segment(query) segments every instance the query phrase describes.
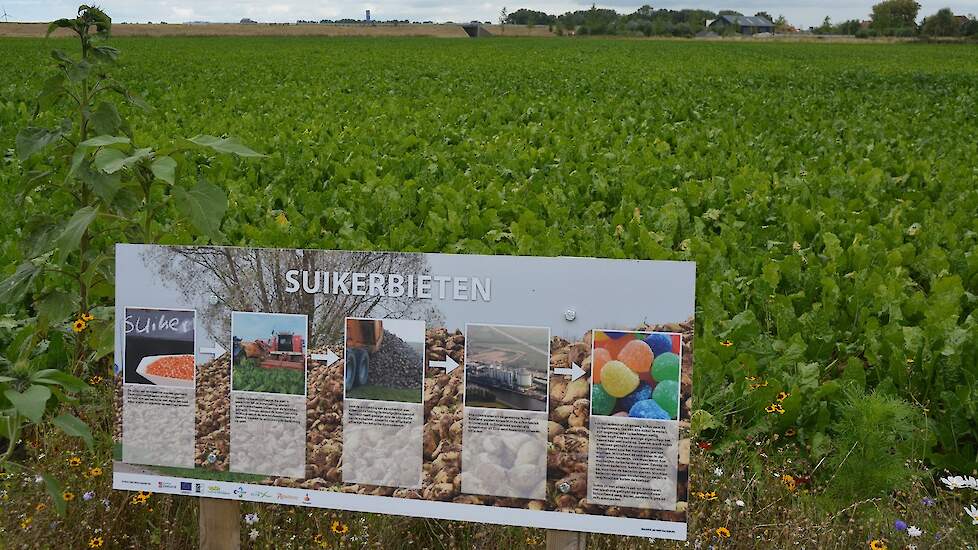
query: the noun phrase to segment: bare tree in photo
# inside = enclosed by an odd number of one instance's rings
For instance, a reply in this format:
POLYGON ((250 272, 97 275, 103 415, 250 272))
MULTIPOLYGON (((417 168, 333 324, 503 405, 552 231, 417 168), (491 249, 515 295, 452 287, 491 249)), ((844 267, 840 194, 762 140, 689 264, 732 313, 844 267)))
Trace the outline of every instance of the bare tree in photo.
POLYGON ((143 255, 143 262, 152 266, 198 310, 204 328, 214 337, 226 342, 230 337, 230 311, 252 311, 303 314, 308 315, 310 326, 310 346, 317 347, 342 341, 345 316, 423 319, 430 324, 440 323, 441 315, 429 301, 414 298, 323 293, 287 292, 285 273, 289 270, 413 275, 428 274, 430 270, 422 254, 273 249, 228 248, 224 247, 161 247, 148 249, 143 255))

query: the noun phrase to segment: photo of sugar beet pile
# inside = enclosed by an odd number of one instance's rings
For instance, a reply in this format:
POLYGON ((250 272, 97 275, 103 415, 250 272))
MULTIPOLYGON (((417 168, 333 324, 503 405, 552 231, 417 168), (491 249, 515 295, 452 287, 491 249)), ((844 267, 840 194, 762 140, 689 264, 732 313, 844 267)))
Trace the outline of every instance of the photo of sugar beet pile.
POLYGON ((677 420, 679 411, 682 338, 679 333, 647 332, 594 331, 592 357, 592 415, 615 416, 659 420, 677 420))

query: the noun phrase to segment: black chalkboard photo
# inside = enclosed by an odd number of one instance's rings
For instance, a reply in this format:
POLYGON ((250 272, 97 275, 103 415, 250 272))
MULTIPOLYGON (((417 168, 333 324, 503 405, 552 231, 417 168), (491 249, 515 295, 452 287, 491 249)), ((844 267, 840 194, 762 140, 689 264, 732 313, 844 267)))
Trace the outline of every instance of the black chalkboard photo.
POLYGON ((126 308, 124 326, 124 383, 182 387, 194 387, 195 327, 195 312, 191 310, 177 310, 138 308, 126 308))

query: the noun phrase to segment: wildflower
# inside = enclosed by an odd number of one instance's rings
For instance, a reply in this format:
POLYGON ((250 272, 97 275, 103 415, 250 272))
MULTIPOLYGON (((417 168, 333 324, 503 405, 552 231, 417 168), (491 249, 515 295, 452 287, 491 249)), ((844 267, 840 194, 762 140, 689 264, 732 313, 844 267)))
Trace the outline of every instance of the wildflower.
POLYGON ((735 501, 735 504, 739 507, 743 507, 745 506, 745 502, 742 500, 739 499, 735 501))
POLYGON ((257 539, 259 535, 259 533, 257 529, 251 529, 249 533, 249 539, 253 541, 257 539))
POLYGON ((783 434, 787 437, 791 437, 795 436, 797 432, 794 428, 788 428, 783 434))
POLYGON ((313 541, 318 545, 320 545, 324 543, 325 539, 325 537, 321 534, 318 533, 314 536, 313 541))
POLYGON ((929 507, 934 505, 936 501, 933 499, 929 497, 925 497, 921 500, 922 504, 929 507))
POLYGON ((790 475, 786 474, 781 477, 781 481, 789 491, 793 491, 797 488, 797 483, 794 477, 790 475))
POLYGON ((111 506, 111 502, 108 498, 104 498, 101 502, 103 505, 106 511, 108 511, 109 510, 111 506))
POLYGON ((35 483, 39 484, 44 482, 43 476, 39 475, 36 475, 35 478, 35 483))
POLYGON ((331 524, 331 531, 336 534, 343 535, 349 531, 349 527, 345 524, 341 523, 337 520, 334 520, 331 524))
POLYGON ((47 507, 47 505, 43 503, 38 503, 35 507, 35 511, 39 513, 44 511, 47 507))
POLYGON ((719 344, 724 347, 729 347, 733 346, 733 342, 729 340, 725 340, 719 344))
POLYGON ((92 491, 88 491, 83 494, 83 500, 88 501, 94 498, 95 493, 92 491))
POLYGON ((718 477, 723 475, 724 472, 723 469, 718 466, 719 467, 715 467, 714 471, 714 475, 718 477))
POLYGON ((773 403, 764 408, 766 412, 771 413, 784 414, 784 410, 782 406, 778 403, 773 403))
POLYGON ((72 325, 72 330, 76 333, 80 333, 85 330, 87 326, 86 322, 79 318, 80 319, 76 319, 72 325))
POLYGON ((23 518, 20 523, 20 527, 23 531, 29 528, 32 522, 32 518, 28 516, 28 517, 23 518))
POLYGON ((756 381, 759 379, 755 376, 749 376, 744 378, 747 380, 750 381, 756 381))
POLYGON ((702 500, 706 500, 709 501, 713 500, 717 500, 718 497, 716 491, 704 492, 701 491, 694 494, 702 500))
POLYGON ((62 497, 66 502, 70 502, 74 500, 75 499, 75 495, 71 492, 70 491, 66 491, 62 493, 62 497))
POLYGON ((769 385, 768 381, 764 380, 749 385, 749 389, 754 390, 759 388, 766 387, 769 385))
POLYGON ((969 488, 974 490, 978 490, 978 479, 970 476, 949 476, 940 479, 949 489, 954 490, 964 488, 969 488))
POLYGON ((715 531, 716 535, 721 538, 729 538, 731 535, 730 531, 727 528, 723 527, 719 527, 715 529, 715 531))
POLYGON ((698 441, 697 444, 698 447, 703 450, 709 450, 712 448, 712 444, 710 442, 704 441, 698 441))
POLYGON ((894 523, 894 528, 898 531, 904 531, 908 528, 907 524, 903 521, 899 519, 897 519, 894 523))
POLYGON ((152 493, 144 491, 140 491, 140 492, 132 496, 131 500, 132 504, 137 505, 147 504, 146 503, 152 494, 152 493))
POLYGON ((782 391, 780 392, 779 392, 776 399, 780 403, 782 402, 790 396, 790 393, 782 391))
POLYGON ((96 536, 98 537, 93 537, 89 540, 88 545, 89 548, 101 548, 104 544, 104 539, 100 536, 96 536))
POLYGON ((79 457, 73 456, 74 457, 70 457, 67 461, 68 465, 72 467, 76 467, 80 465, 82 461, 79 457))
POLYGON ((252 525, 258 522, 259 521, 259 517, 257 513, 250 513, 245 515, 244 520, 245 521, 247 525, 252 525))
POLYGON ((907 535, 911 537, 917 537, 921 535, 922 534, 922 530, 915 526, 910 525, 907 529, 907 535))
POLYGON ((870 541, 869 545, 872 550, 887 550, 887 547, 884 541, 879 539, 874 539, 870 541))
POLYGON ((102 475, 103 474, 103 470, 99 467, 92 467, 94 468, 90 468, 88 473, 92 477, 98 477, 102 475))
POLYGON ((100 384, 103 380, 102 376, 97 375, 93 375, 95 376, 90 377, 89 381, 90 385, 96 385, 100 384))
POLYGON ((94 316, 91 313, 87 312, 80 315, 80 319, 86 322, 86 323, 91 321, 94 320, 94 316))
POLYGON ((964 509, 966 513, 970 516, 974 525, 978 525, 978 506, 973 504, 969 507, 965 507, 964 509))

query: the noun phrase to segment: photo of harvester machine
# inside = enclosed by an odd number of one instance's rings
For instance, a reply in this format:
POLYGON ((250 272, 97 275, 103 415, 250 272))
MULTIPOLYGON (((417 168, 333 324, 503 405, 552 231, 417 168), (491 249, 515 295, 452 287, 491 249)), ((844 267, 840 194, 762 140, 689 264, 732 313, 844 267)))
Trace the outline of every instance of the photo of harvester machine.
POLYGON ((243 341, 236 339, 234 343, 234 355, 239 361, 246 358, 254 360, 256 365, 262 368, 283 368, 297 370, 304 370, 304 344, 302 335, 288 333, 273 333, 269 339, 258 339, 251 341, 243 341))

